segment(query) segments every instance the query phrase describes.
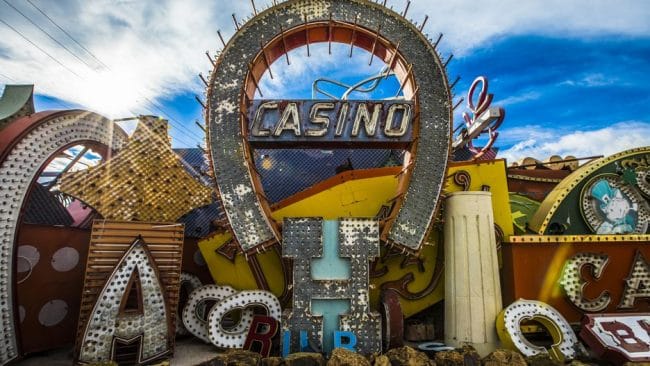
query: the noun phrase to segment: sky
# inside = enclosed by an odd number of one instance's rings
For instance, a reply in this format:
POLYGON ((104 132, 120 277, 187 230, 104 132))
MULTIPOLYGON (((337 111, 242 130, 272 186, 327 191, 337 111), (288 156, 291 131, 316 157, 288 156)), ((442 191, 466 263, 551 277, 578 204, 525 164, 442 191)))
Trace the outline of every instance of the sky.
MULTIPOLYGON (((494 94, 493 106, 502 106, 507 112, 496 145, 509 163, 530 155, 542 160, 552 155, 581 157, 612 154, 629 148, 650 145, 650 39, 650 2, 643 0, 538 0, 438 1, 412 0, 407 17, 421 24, 425 13, 430 16, 423 31, 433 38, 445 34, 439 48, 444 59, 454 54, 448 68, 449 79, 462 78, 454 89, 455 101, 464 96, 474 78, 482 74, 489 79, 489 91, 494 94)), ((154 1, 106 0, 0 0, 0 85, 22 83, 35 84, 37 109, 86 108, 115 119, 142 114, 157 114, 169 119, 174 147, 195 147, 203 143, 204 133, 194 122, 203 120, 201 108, 194 96, 204 97, 205 88, 197 74, 209 75, 211 65, 204 52, 215 53, 222 46, 216 34, 219 29, 226 40, 234 33, 233 12, 240 22, 252 14, 251 1, 158 0, 154 1)), ((383 66, 379 61, 367 66, 368 54, 358 49, 348 58, 349 48, 341 46, 331 56, 307 58, 305 50, 294 50, 290 68, 274 63, 275 79, 265 77, 260 84, 266 98, 310 98, 312 81, 324 75, 350 84, 378 73, 383 66)), ((371 97, 378 98, 390 97, 396 88, 394 80, 388 80, 371 97)), ((387 3, 400 12, 406 7, 406 0, 394 0, 387 3)), ((460 114, 467 108, 464 102, 455 112, 455 125, 461 124, 460 114)), ((267 7, 271 1, 255 0, 258 10, 267 7)))

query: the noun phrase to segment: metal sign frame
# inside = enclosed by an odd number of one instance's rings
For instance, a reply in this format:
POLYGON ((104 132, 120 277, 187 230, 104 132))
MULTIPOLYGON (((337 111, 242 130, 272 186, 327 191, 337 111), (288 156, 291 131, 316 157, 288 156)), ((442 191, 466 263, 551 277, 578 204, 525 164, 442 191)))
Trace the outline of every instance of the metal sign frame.
POLYGON ((318 42, 333 42, 346 43, 367 50, 375 57, 386 62, 399 79, 406 99, 414 102, 414 142, 410 145, 394 207, 382 228, 382 241, 405 252, 415 253, 420 250, 437 209, 445 177, 450 148, 452 111, 451 95, 445 69, 433 43, 422 34, 420 29, 403 16, 377 3, 359 0, 341 1, 324 1, 292 0, 271 7, 257 14, 245 24, 237 26, 238 30, 219 55, 208 83, 206 114, 210 155, 219 192, 236 241, 244 252, 251 253, 275 244, 281 239, 280 227, 270 217, 270 210, 252 162, 251 145, 247 142, 249 121, 247 112, 258 90, 260 78, 276 60, 284 56, 290 64, 288 52, 298 47, 318 42))

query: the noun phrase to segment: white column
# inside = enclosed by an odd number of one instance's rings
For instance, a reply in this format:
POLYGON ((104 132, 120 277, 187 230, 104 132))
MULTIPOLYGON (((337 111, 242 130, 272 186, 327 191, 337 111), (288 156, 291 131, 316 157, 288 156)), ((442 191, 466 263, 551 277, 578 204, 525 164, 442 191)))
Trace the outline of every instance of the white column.
POLYGON ((446 200, 444 233, 445 271, 445 343, 452 346, 473 345, 482 357, 497 348, 498 340, 495 323, 497 316, 502 308, 502 303, 492 204, 490 192, 457 192, 449 195, 446 200))

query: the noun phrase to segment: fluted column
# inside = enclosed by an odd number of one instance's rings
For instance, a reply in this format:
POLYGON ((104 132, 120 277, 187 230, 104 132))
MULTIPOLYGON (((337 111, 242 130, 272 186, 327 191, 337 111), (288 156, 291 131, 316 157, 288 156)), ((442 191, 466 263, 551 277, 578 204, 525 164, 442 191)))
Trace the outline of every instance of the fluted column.
POLYGON ((495 326, 496 318, 502 307, 502 303, 491 194, 487 192, 457 192, 449 195, 446 201, 444 234, 445 252, 445 343, 453 346, 472 345, 483 357, 497 347, 498 339, 495 326))

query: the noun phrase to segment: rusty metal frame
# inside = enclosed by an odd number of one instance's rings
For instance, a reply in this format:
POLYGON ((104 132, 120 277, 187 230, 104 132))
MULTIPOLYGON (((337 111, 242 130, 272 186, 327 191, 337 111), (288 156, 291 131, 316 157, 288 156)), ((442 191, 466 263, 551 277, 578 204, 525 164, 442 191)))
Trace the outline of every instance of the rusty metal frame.
POLYGON ((254 80, 259 80, 269 65, 292 50, 307 43, 328 42, 348 43, 367 50, 391 65, 400 80, 405 81, 404 92, 407 99, 414 99, 416 107, 415 131, 419 131, 425 144, 418 144, 419 138, 413 143, 404 166, 411 167, 401 178, 397 203, 382 232, 382 239, 388 244, 408 253, 417 253, 420 249, 439 204, 439 198, 444 182, 450 150, 452 110, 451 94, 445 69, 433 43, 420 32, 417 26, 396 12, 376 3, 361 0, 312 2, 307 0, 290 0, 260 12, 240 28, 220 54, 210 78, 210 86, 207 90, 208 109, 206 114, 211 159, 219 191, 236 240, 243 251, 251 253, 274 244, 281 238, 278 224, 271 219, 268 204, 260 199, 261 186, 252 168, 250 148, 246 142, 246 131, 238 128, 246 123, 244 112, 257 89, 254 80), (409 74, 407 60, 417 61, 409 74), (416 162, 415 154, 425 157, 416 162), (262 50, 257 47, 261 40, 262 50))
POLYGON ((87 144, 91 142, 108 147, 107 154, 112 150, 118 150, 125 140, 125 134, 109 120, 92 112, 74 110, 59 112, 43 112, 16 120, 4 129, 0 135, 0 185, 7 194, 0 202, 0 220, 7 223, 0 227, 0 287, 0 302, 5 303, 0 309, 0 319, 3 325, 0 334, 0 342, 3 346, 0 356, 0 365, 18 357, 19 348, 16 330, 14 292, 15 243, 21 215, 24 210, 31 185, 35 182, 45 165, 61 150, 78 144, 87 144))

